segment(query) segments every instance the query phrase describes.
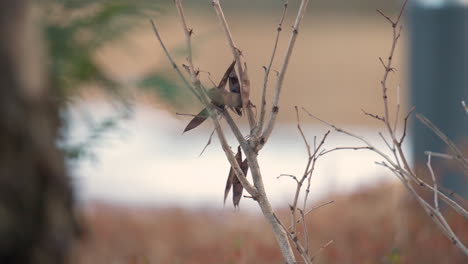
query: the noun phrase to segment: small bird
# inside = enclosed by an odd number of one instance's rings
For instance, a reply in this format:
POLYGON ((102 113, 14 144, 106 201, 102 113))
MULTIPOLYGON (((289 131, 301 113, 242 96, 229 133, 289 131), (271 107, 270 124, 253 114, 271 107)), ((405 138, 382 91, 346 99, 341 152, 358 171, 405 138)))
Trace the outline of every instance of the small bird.
MULTIPOLYGON (((240 87, 239 80, 235 71, 234 68, 236 61, 234 60, 228 68, 225 73, 217 87, 214 87, 208 90, 208 95, 211 99, 211 103, 220 109, 224 109, 226 105, 227 106, 235 111, 238 115, 242 115, 241 108, 242 110, 242 98, 240 92, 240 87), (226 85, 229 80, 229 90, 226 89, 226 85)), ((186 132, 197 127, 202 123, 209 117, 208 110, 205 108, 193 118, 185 128, 183 132, 186 132)))
POLYGON ((236 73, 235 69, 234 69, 230 72, 229 77, 229 86, 230 92, 237 93, 241 94, 240 93, 240 87, 239 80, 236 73))

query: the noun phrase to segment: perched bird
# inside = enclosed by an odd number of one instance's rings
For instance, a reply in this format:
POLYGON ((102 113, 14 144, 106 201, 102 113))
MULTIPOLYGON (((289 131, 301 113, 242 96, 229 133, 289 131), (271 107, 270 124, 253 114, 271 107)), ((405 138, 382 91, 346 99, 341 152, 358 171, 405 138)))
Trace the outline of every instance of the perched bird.
MULTIPOLYGON (((236 61, 234 60, 228 68, 225 73, 217 87, 214 87, 208 90, 208 95, 210 98, 212 104, 221 109, 224 109, 226 105, 231 109, 233 109, 237 114, 241 115, 242 104, 242 100, 240 92, 240 87, 239 80, 235 71, 234 68, 236 61), (229 90, 226 89, 226 85, 229 80, 229 90)), ((209 115, 207 109, 205 108, 195 116, 189 123, 184 130, 184 132, 188 131, 197 127, 207 119, 209 115)))
POLYGON ((230 92, 236 93, 240 94, 240 87, 239 80, 236 73, 235 69, 234 69, 230 72, 229 77, 229 88, 230 92))

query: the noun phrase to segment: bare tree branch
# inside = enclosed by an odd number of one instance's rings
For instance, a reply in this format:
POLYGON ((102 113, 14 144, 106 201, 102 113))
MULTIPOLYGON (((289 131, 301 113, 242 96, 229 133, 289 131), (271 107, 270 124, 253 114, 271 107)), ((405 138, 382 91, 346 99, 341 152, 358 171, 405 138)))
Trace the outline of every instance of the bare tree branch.
MULTIPOLYGON (((387 168, 396 175, 401 182, 416 199, 421 206, 443 233, 464 253, 468 255, 468 251, 464 244, 459 240, 442 214, 439 210, 439 199, 447 204, 464 217, 468 218, 467 210, 439 190, 434 172, 432 169, 431 162, 432 153, 428 153, 428 160, 427 164, 432 178, 432 184, 429 184, 422 180, 410 167, 406 157, 402 149, 402 144, 405 138, 407 129, 407 121, 414 108, 407 114, 404 120, 404 127, 402 137, 398 140, 396 137, 396 130, 399 112, 399 99, 397 98, 397 107, 395 120, 393 125, 391 125, 389 110, 387 91, 387 80, 390 72, 395 71, 392 67, 392 62, 397 43, 401 33, 401 27, 398 27, 402 14, 407 2, 405 1, 395 22, 389 17, 379 10, 378 11, 383 17, 391 23, 393 31, 393 39, 388 58, 385 63, 381 58, 380 60, 384 68, 384 73, 381 82, 381 86, 384 109, 384 117, 382 118, 372 114, 364 113, 383 122, 390 137, 388 141, 385 136, 380 132, 379 135, 385 143, 392 155, 387 155, 383 151, 376 148, 368 141, 362 137, 337 127, 332 124, 318 118, 304 109, 310 116, 333 128, 336 132, 343 133, 357 139, 364 143, 369 149, 379 155, 384 161, 376 163, 387 168), (425 201, 415 189, 413 185, 427 188, 434 194, 434 207, 425 201)), ((427 126, 447 144, 452 153, 451 157, 462 163, 466 171, 467 166, 467 160, 462 156, 461 151, 438 129, 428 120, 420 115, 416 115, 421 122, 427 126)), ((397 88, 397 97, 399 96, 398 86, 397 88)))
POLYGON ((464 157, 462 152, 461 151, 452 140, 451 140, 439 129, 428 119, 424 116, 420 114, 416 114, 416 116, 421 122, 438 136, 448 147, 450 152, 457 162, 461 165, 464 170, 465 174, 468 175, 468 162, 464 157))
POLYGON ((182 23, 183 30, 185 34, 186 39, 186 43, 188 54, 187 60, 189 65, 188 65, 190 72, 189 72, 191 76, 196 76, 193 63, 192 54, 191 37, 193 33, 193 30, 188 28, 185 17, 183 9, 181 2, 181 0, 174 0, 182 23))
MULTIPOLYGON (((194 84, 190 84, 182 73, 170 54, 161 38, 156 26, 153 20, 151 20, 152 27, 155 34, 157 38, 167 57, 171 63, 173 67, 189 89, 193 92, 195 96, 199 99, 201 103, 205 105, 215 126, 215 130, 217 134, 223 149, 240 182, 250 195, 256 197, 258 193, 255 187, 250 184, 246 177, 243 173, 232 152, 228 144, 218 120, 217 117, 216 111, 208 100, 208 97, 205 90, 202 87, 199 81, 194 74, 196 74, 193 68, 191 68, 191 78, 194 84)), ((183 21, 183 27, 185 33, 187 28, 186 26, 183 11, 179 11, 180 16, 183 21)), ((190 38, 190 33, 189 35, 185 34, 187 38, 190 38)), ((187 45, 190 45, 190 41, 187 41, 187 45)), ((192 65, 188 67, 193 67, 193 62, 192 65)), ((189 46, 188 49, 192 49, 189 46)))
POLYGON ((277 32, 271 57, 270 56, 270 61, 268 67, 265 67, 265 75, 263 85, 261 107, 260 116, 255 135, 259 137, 259 133, 261 133, 263 129, 266 112, 266 92, 268 84, 269 75, 271 71, 272 66, 275 56, 279 39, 280 35, 282 31, 282 26, 286 13, 288 5, 288 1, 285 1, 282 15, 280 19, 280 21, 277 28, 277 32))
POLYGON ((399 141, 398 140, 398 145, 400 145, 401 146, 406 136, 407 128, 407 123, 409 118, 414 111, 415 109, 415 107, 413 106, 406 116, 404 120, 404 126, 403 133, 399 141))
POLYGON ((166 56, 169 60, 172 66, 184 83, 200 102, 202 102, 201 95, 198 94, 196 90, 188 81, 180 70, 167 49, 161 37, 153 20, 150 20, 154 33, 158 40, 166 55, 166 56))
POLYGON ((363 114, 371 117, 380 121, 385 122, 385 118, 383 117, 381 117, 375 114, 372 114, 367 112, 363 109, 360 110, 364 113, 363 114))
MULTIPOLYGON (((430 156, 446 159, 451 160, 455 160, 456 158, 452 155, 447 155, 449 154, 435 152, 429 151, 425 151, 424 154, 427 155, 432 155, 430 156)), ((464 159, 468 161, 468 158, 466 158, 464 159)))
POLYGON ((291 177, 296 183, 296 190, 294 194, 293 202, 290 206, 291 220, 291 224, 289 228, 285 230, 295 246, 297 250, 305 262, 305 263, 309 263, 312 259, 309 253, 309 236, 307 226, 304 219, 307 214, 313 210, 309 210, 306 214, 307 202, 310 189, 311 180, 317 159, 323 155, 322 147, 330 131, 326 132, 318 145, 316 143, 316 139, 314 136, 314 150, 312 154, 311 149, 300 123, 299 111, 296 105, 297 128, 302 137, 308 153, 308 160, 302 176, 299 180, 295 175, 287 174, 281 174, 278 178, 282 176, 291 177), (298 203, 302 188, 306 179, 308 180, 305 192, 302 210, 298 208, 298 203), (302 220, 302 222, 304 237, 303 236, 304 246, 298 237, 297 226, 302 220), (301 219, 297 220, 297 212, 299 213, 301 219))
POLYGON ((396 90, 396 98, 397 102, 396 105, 396 111, 394 123, 393 127, 393 131, 397 131, 398 124, 400 112, 400 85, 397 85, 396 90))
MULTIPOLYGON (((304 220, 304 217, 311 213, 312 212, 325 206, 331 204, 335 202, 336 201, 332 200, 327 202, 314 207, 313 207, 306 212, 302 215, 301 216, 296 222, 297 224, 304 220)), ((292 228, 292 225, 288 227, 288 230, 292 228)))
POLYGON ((203 149, 199 155, 199 157, 202 156, 202 155, 210 144, 211 144, 211 141, 214 134, 215 130, 213 130, 209 137, 209 138, 206 144, 203 149))
POLYGON ((303 17, 304 17, 309 1, 310 0, 302 0, 300 5, 296 19, 294 24, 286 53, 278 78, 275 88, 271 114, 267 126, 263 132, 261 141, 263 146, 266 143, 271 134, 273 130, 278 113, 279 109, 279 102, 281 91, 286 73, 289 63, 295 44, 299 31, 299 27, 303 17))
POLYGON ((300 124, 300 119, 299 115, 298 108, 296 105, 295 107, 297 122, 297 128, 299 131, 306 147, 309 159, 312 156, 310 146, 305 136, 300 124))
MULTIPOLYGON (((440 211, 433 207, 422 198, 408 181, 402 180, 403 185, 411 192, 416 200, 439 228, 443 234, 447 236, 455 246, 459 248, 465 255, 468 255, 468 248, 461 242, 457 236, 453 231, 448 223, 445 218, 440 211)), ((384 162, 379 164, 391 170, 394 174, 398 176, 399 179, 402 179, 401 171, 397 168, 393 168, 389 166, 384 162)))
POLYGON ((315 259, 318 254, 319 254, 330 245, 335 241, 333 240, 331 240, 329 241, 322 246, 316 251, 312 257, 312 262, 315 259))
POLYGON ((431 160, 431 156, 432 158, 431 152, 429 152, 427 162, 426 164, 429 170, 431 177, 433 181, 434 190, 434 202, 435 210, 439 211, 438 196, 438 187, 433 169, 432 170, 431 160))
MULTIPOLYGON (((429 190, 434 191, 433 187, 422 180, 416 175, 411 171, 406 170, 406 167, 399 166, 393 159, 382 151, 378 149, 366 139, 360 136, 354 134, 348 131, 342 129, 336 126, 321 119, 307 111, 305 108, 302 108, 309 116, 333 128, 337 132, 345 134, 362 142, 368 146, 370 150, 376 153, 386 160, 390 165, 386 165, 390 168, 399 168, 402 176, 407 177, 412 181, 416 182, 419 186, 428 188, 429 190)), ((443 193, 439 191, 439 195, 447 204, 453 208, 460 214, 466 218, 468 218, 468 211, 462 207, 456 202, 452 199, 443 193)))
POLYGON ((322 156, 330 153, 335 151, 344 150, 355 150, 353 151, 360 150, 372 150, 372 148, 368 146, 363 146, 359 147, 337 147, 329 150, 325 150, 319 153, 320 156, 322 156))
POLYGON ((245 64, 242 59, 241 52, 235 44, 227 22, 220 4, 219 0, 213 0, 212 3, 225 34, 234 57, 237 63, 236 63, 239 74, 240 80, 240 89, 243 109, 247 112, 247 116, 249 121, 250 129, 252 131, 256 125, 254 116, 251 105, 249 102, 250 88, 250 81, 247 74, 247 68, 245 64))
POLYGON ((299 182, 296 176, 295 175, 287 174, 279 174, 281 175, 277 176, 277 180, 278 179, 282 177, 289 177, 293 179, 294 181, 298 183, 299 182))
POLYGON ((382 92, 382 96, 384 103, 384 116, 385 124, 394 144, 398 143, 397 142, 395 137, 394 132, 390 124, 390 117, 388 105, 387 84, 389 73, 393 71, 392 64, 395 52, 400 35, 401 27, 398 31, 396 29, 402 15, 407 2, 407 0, 405 0, 403 4, 398 17, 396 21, 394 22, 380 10, 376 10, 391 23, 392 27, 393 38, 387 61, 384 65, 384 73, 381 82, 382 92))
POLYGON ((229 161, 235 172, 237 177, 243 186, 252 197, 257 198, 259 195, 257 188, 251 185, 242 171, 242 170, 236 159, 234 154, 231 149, 225 137, 224 133, 216 116, 211 115, 213 121, 215 125, 215 129, 223 149, 229 161))
POLYGON ((215 10, 219 20, 223 28, 234 57, 236 59, 241 81, 241 88, 242 104, 244 109, 247 113, 250 127, 250 137, 254 141, 246 141, 230 115, 227 111, 222 111, 221 113, 233 132, 239 142, 242 149, 246 156, 249 168, 250 168, 255 188, 258 192, 258 195, 254 196, 260 207, 265 217, 270 224, 274 232, 276 238, 286 262, 291 264, 296 262, 293 252, 288 240, 288 234, 282 227, 281 222, 275 217, 264 188, 262 176, 258 165, 257 156, 258 151, 256 143, 251 144, 248 142, 257 142, 254 131, 256 124, 253 114, 252 105, 248 99, 250 91, 250 82, 247 75, 247 69, 246 64, 242 62, 241 53, 239 49, 235 45, 230 31, 220 4, 218 0, 213 0, 212 4, 215 10))
POLYGON ((275 213, 274 216, 278 223, 280 223, 282 229, 286 231, 285 232, 289 238, 293 243, 295 245, 296 249, 299 253, 303 259, 305 264, 312 264, 312 260, 309 258, 307 253, 303 246, 300 243, 296 234, 288 231, 281 221, 280 221, 276 215, 275 213))

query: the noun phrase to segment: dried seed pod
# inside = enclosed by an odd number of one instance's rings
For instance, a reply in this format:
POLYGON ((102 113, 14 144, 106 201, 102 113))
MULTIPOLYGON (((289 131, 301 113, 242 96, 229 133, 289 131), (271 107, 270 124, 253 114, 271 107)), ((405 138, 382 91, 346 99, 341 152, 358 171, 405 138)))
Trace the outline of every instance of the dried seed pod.
POLYGON ((183 132, 184 133, 197 127, 202 123, 209 117, 209 113, 207 109, 205 108, 192 119, 185 128, 183 132))
MULTIPOLYGON (((231 167, 228 176, 225 188, 224 197, 224 204, 226 200, 232 186, 233 192, 233 203, 234 207, 238 207, 241 200, 243 191, 243 187, 241 183, 235 174, 234 170, 231 165, 231 167)), ((236 155, 235 157, 238 163, 239 164, 244 175, 247 175, 248 169, 248 165, 247 160, 246 158, 243 162, 242 159, 242 154, 240 146, 238 146, 238 150, 236 155)))

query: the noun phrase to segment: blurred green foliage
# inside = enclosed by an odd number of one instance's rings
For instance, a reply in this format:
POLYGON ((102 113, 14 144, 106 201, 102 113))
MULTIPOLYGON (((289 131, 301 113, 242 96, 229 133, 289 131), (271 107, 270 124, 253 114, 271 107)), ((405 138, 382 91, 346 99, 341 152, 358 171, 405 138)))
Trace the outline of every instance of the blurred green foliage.
POLYGON ((92 151, 92 148, 102 141, 102 137, 107 131, 119 128, 118 127, 118 121, 123 117, 115 116, 112 117, 108 117, 96 124, 88 124, 89 130, 85 139, 77 143, 69 143, 62 146, 65 150, 66 158, 71 161, 81 160, 85 158, 94 160, 98 160, 92 151))
POLYGON ((100 66, 96 64, 94 58, 96 51, 104 45, 123 36, 127 32, 137 23, 139 18, 145 17, 145 13, 157 11, 161 11, 160 6, 157 2, 148 0, 136 0, 132 1, 118 0, 103 0, 99 1, 79 0, 48 0, 46 6, 42 5, 45 14, 44 19, 44 33, 48 44, 50 80, 56 94, 63 99, 75 95, 83 84, 97 82, 99 86, 110 92, 116 92, 122 85, 108 77, 100 66))
MULTIPOLYGON (((43 14, 42 23, 49 56, 48 63, 49 80, 54 96, 58 101, 61 107, 64 126, 59 144, 64 150, 70 160, 78 160, 92 155, 92 146, 96 144, 105 133, 116 128, 121 120, 129 117, 132 109, 129 97, 125 91, 125 85, 109 76, 102 67, 95 61, 96 52, 105 45, 117 40, 122 37, 141 21, 153 14, 163 12, 163 8, 169 1, 139 0, 102 0, 98 1, 86 0, 44 0, 35 2, 43 14), (117 107, 115 113, 98 121, 86 122, 88 133, 79 143, 70 139, 71 122, 76 122, 70 113, 70 109, 79 99, 80 90, 87 84, 93 84, 99 89, 105 92, 117 107)), ((146 90, 154 92, 160 97, 169 102, 175 102, 176 95, 180 90, 173 82, 156 72, 151 72, 135 83, 146 90)))
POLYGON ((181 100, 181 98, 187 97, 189 93, 181 91, 178 85, 171 80, 165 77, 159 73, 149 74, 140 80, 137 85, 144 90, 149 92, 156 93, 158 97, 162 98, 165 101, 169 103, 174 106, 178 106, 186 100, 181 100))

